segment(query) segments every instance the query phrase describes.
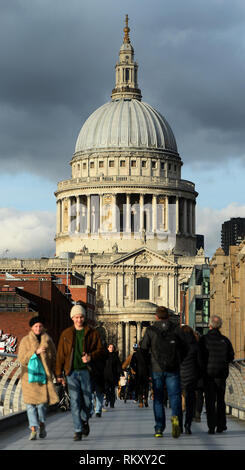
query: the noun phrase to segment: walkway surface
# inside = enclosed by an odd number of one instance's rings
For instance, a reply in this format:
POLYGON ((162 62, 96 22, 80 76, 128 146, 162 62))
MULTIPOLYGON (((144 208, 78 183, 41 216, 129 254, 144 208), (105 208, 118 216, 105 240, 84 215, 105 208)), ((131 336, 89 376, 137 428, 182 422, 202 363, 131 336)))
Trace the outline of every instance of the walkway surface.
POLYGON ((156 451, 167 450, 245 450, 245 422, 239 421, 235 418, 227 418, 227 424, 228 430, 221 434, 210 435, 207 433, 206 416, 203 412, 201 423, 192 424, 192 435, 183 434, 176 440, 171 435, 171 422, 170 409, 166 409, 167 419, 167 426, 163 438, 154 438, 153 404, 151 400, 149 408, 140 409, 132 400, 125 403, 117 399, 114 410, 109 408, 100 418, 93 416, 90 421, 90 435, 79 442, 73 442, 73 430, 71 413, 59 411, 48 415, 47 420, 47 438, 29 442, 29 430, 26 424, 2 432, 0 437, 0 449, 9 451, 16 450, 77 450, 81 451, 108 450, 125 450, 138 451, 151 450, 156 451))

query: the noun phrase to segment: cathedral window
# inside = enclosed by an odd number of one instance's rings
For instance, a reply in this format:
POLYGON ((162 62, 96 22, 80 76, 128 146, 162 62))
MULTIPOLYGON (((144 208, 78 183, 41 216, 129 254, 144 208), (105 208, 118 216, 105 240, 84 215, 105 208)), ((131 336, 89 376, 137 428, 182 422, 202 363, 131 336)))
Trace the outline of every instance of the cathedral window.
POLYGON ((128 285, 124 285, 124 297, 128 297, 128 285))
POLYGON ((154 161, 152 161, 152 169, 155 169, 156 167, 156 162, 154 161))
POLYGON ((131 167, 136 167, 136 160, 132 160, 134 161, 131 161, 131 167))
POLYGON ((94 168, 95 167, 94 162, 90 162, 90 168, 94 168))
POLYGON ((126 165, 126 164, 125 160, 121 160, 120 163, 120 167, 125 167, 126 165))
POLYGON ((114 167, 114 162, 115 161, 111 160, 109 162, 109 167, 114 167))
POLYGON ((149 299, 149 279, 147 278, 142 277, 137 279, 137 299, 149 299))
POLYGON ((145 168, 146 166, 146 160, 143 160, 142 163, 142 168, 145 168))
POLYGON ((103 161, 99 161, 99 168, 103 168, 104 166, 104 162, 103 161))
POLYGON ((83 169, 86 169, 86 163, 83 163, 83 169))

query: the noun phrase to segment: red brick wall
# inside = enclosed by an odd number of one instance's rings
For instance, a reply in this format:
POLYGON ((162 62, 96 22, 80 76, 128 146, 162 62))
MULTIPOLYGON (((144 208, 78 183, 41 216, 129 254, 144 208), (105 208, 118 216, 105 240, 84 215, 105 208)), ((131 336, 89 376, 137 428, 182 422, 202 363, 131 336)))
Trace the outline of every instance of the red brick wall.
POLYGON ((17 338, 17 347, 15 353, 18 349, 18 346, 21 339, 30 331, 29 323, 30 317, 34 316, 34 312, 0 312, 0 328, 4 334, 9 334, 17 338))

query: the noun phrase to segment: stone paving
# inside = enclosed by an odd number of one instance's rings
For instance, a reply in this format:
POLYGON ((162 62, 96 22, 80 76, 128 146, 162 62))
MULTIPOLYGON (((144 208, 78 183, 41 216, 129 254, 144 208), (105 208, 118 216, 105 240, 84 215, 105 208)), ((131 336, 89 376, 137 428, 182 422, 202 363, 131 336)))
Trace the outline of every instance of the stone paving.
POLYGON ((58 411, 47 416, 47 438, 29 442, 29 430, 26 424, 1 433, 0 440, 0 450, 72 450, 76 451, 103 450, 126 450, 137 451, 150 450, 159 451, 164 450, 168 451, 173 450, 245 450, 245 422, 239 421, 235 418, 228 418, 228 430, 221 434, 210 435, 207 433, 206 416, 203 412, 201 423, 192 423, 192 435, 183 434, 176 440, 171 435, 171 409, 166 409, 167 425, 163 438, 154 438, 154 431, 153 405, 151 400, 149 408, 140 409, 132 400, 125 403, 117 399, 114 410, 109 408, 100 418, 93 416, 90 421, 90 435, 79 442, 73 442, 73 431, 71 413, 58 411))

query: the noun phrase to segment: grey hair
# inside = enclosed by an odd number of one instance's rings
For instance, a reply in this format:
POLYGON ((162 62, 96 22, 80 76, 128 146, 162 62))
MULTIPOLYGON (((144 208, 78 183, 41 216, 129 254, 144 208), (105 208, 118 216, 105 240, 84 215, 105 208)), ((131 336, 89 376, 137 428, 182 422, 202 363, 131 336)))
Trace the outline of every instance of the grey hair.
POLYGON ((212 315, 210 319, 209 324, 212 328, 216 329, 220 329, 222 326, 222 322, 223 324, 222 318, 217 315, 212 315))

